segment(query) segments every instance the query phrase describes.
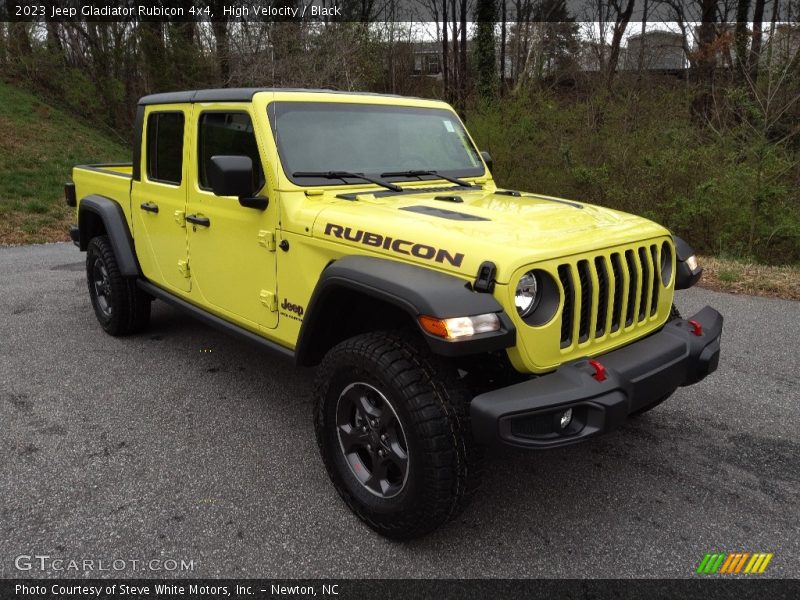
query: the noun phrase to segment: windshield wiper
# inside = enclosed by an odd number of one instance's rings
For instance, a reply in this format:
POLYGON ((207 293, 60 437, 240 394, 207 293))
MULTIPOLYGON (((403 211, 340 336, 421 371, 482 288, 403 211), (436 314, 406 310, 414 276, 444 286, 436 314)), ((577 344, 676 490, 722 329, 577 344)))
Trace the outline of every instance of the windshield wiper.
POLYGON ((382 173, 380 177, 405 176, 412 176, 420 178, 425 175, 432 176, 448 181, 463 187, 472 187, 471 183, 464 180, 448 176, 432 170, 407 170, 409 171, 388 172, 382 173))
POLYGON ((312 171, 308 172, 302 171, 292 173, 292 177, 318 177, 328 179, 340 179, 347 183, 346 178, 358 178, 381 186, 395 192, 400 192, 404 190, 401 186, 362 174, 344 171, 322 171, 316 172, 312 171))

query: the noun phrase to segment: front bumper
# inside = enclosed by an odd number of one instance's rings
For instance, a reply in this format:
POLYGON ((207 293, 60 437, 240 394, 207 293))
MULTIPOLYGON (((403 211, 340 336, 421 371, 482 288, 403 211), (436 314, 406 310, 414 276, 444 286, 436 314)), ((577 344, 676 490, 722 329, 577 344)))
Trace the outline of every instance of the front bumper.
POLYGON ((556 372, 474 397, 470 408, 473 432, 477 442, 490 447, 506 446, 535 449, 543 449, 568 445, 615 429, 631 414, 663 399, 679 387, 694 384, 713 372, 718 366, 723 319, 721 314, 707 306, 688 320, 679 319, 671 321, 659 332, 595 359, 605 370, 605 380, 588 358, 562 365, 556 372), (572 409, 572 421, 562 430, 559 424, 560 416, 568 409, 572 409))

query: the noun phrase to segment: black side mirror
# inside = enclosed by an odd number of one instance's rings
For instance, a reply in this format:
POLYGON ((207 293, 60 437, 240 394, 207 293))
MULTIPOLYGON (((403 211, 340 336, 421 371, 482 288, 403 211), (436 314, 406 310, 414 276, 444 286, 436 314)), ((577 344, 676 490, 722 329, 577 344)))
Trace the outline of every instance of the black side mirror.
POLYGON ((268 205, 268 198, 253 197, 256 191, 253 187, 253 166, 252 159, 247 156, 233 156, 219 155, 211 157, 208 172, 209 178, 213 192, 218 196, 236 196, 242 206, 264 210, 268 205))
POLYGON ((480 153, 491 175, 493 172, 493 160, 491 156, 488 151, 481 151, 480 153))

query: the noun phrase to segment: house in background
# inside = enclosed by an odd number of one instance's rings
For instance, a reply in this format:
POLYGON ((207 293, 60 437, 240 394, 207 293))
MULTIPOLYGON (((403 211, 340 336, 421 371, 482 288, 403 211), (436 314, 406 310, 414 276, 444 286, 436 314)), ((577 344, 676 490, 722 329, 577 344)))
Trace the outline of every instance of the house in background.
POLYGON ((796 59, 800 50, 800 25, 784 23, 776 25, 774 33, 771 40, 768 40, 768 44, 771 44, 771 48, 761 53, 762 65, 771 60, 773 65, 782 65, 796 59))
POLYGON ((653 30, 641 34, 629 36, 620 63, 620 68, 626 70, 638 70, 641 59, 642 70, 651 71, 676 72, 684 70, 688 66, 683 44, 683 37, 681 33, 659 30, 653 30))
POLYGON ((413 74, 419 76, 426 76, 438 79, 442 79, 442 44, 438 42, 415 42, 413 45, 413 57, 414 61, 413 74))

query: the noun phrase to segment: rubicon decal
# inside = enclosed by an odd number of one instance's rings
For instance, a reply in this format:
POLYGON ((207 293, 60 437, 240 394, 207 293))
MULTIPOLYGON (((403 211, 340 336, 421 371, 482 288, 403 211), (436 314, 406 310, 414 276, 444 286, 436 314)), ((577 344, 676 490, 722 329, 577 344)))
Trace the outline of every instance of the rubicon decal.
POLYGON ((353 242, 360 243, 364 245, 392 251, 399 254, 408 255, 427 260, 432 260, 438 263, 447 263, 458 268, 463 263, 464 253, 455 252, 408 240, 394 238, 375 233, 329 223, 325 227, 325 235, 331 236, 353 242))
POLYGON ((773 557, 773 553, 756 553, 741 552, 737 553, 706 553, 696 570, 697 574, 759 574, 764 573, 769 563, 773 557))

